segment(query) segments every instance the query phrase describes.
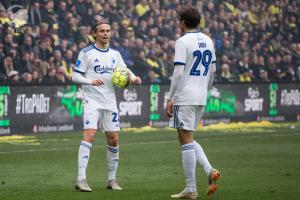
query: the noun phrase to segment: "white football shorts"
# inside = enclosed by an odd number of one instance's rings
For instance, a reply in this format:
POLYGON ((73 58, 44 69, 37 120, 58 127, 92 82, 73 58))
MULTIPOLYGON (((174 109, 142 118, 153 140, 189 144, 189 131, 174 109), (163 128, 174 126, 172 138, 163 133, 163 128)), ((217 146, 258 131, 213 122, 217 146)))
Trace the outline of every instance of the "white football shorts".
POLYGON ((83 113, 83 129, 98 129, 98 126, 101 131, 107 131, 112 132, 121 130, 120 129, 120 120, 118 112, 108 111, 110 110, 98 109, 88 109, 84 108, 83 113))
POLYGON ((203 105, 174 105, 173 108, 173 117, 170 118, 169 125, 171 127, 179 129, 190 130, 192 131, 198 128, 198 124, 204 112, 205 106, 203 105))

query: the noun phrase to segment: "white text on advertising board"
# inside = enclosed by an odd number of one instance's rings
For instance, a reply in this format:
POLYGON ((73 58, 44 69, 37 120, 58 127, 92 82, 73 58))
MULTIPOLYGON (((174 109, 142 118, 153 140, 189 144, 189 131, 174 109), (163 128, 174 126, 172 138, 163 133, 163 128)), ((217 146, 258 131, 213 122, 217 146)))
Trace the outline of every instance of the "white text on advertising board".
POLYGON ((43 94, 33 94, 29 97, 26 97, 26 94, 19 94, 18 96, 17 94, 16 105, 16 114, 40 114, 49 113, 50 97, 47 97, 43 94))
POLYGON ((263 98, 259 98, 259 92, 258 88, 254 88, 250 87, 248 89, 248 96, 251 98, 246 98, 244 104, 245 102, 245 111, 248 112, 255 111, 262 111, 263 109, 263 98))
POLYGON ((127 116, 125 115, 132 116, 139 116, 141 115, 142 105, 143 104, 142 101, 137 101, 137 93, 135 89, 125 89, 123 93, 123 98, 124 96, 125 101, 120 101, 119 106, 119 115, 122 116, 127 116))
POLYGON ((293 90, 293 89, 289 92, 285 89, 281 91, 281 101, 280 101, 282 106, 299 106, 300 104, 300 93, 298 89, 293 90))

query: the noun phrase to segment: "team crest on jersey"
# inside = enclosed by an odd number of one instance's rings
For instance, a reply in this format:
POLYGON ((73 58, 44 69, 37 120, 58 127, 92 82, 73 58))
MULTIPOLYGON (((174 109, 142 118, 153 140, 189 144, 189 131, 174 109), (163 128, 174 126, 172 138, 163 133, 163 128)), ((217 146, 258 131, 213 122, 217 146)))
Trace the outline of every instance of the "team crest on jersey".
POLYGON ((76 60, 75 66, 78 67, 80 66, 81 62, 80 60, 76 60))

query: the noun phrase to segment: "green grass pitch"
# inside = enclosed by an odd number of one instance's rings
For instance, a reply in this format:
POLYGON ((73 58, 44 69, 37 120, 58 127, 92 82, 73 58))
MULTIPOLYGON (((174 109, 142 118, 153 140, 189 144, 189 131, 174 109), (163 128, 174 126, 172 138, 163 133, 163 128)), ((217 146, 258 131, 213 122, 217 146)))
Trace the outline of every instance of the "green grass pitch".
MULTIPOLYGON (((81 140, 81 134, 77 132, 62 134, 55 133, 47 134, 40 134, 18 137, 0 137, 0 200, 60 200, 64 199, 79 200, 115 199, 124 200, 141 200, 145 199, 154 200, 170 199, 170 195, 181 191, 186 186, 182 167, 180 146, 178 145, 176 132, 169 130, 157 130, 141 132, 121 131, 120 136, 120 162, 117 176, 124 191, 106 191, 106 142, 103 134, 98 134, 92 150, 87 175, 89 184, 93 188, 93 193, 86 193, 76 192, 74 188, 77 171, 77 156, 78 146, 81 140)), ((217 193, 212 198, 206 197, 207 179, 201 168, 197 165, 197 186, 200 199, 231 200, 295 200, 300 198, 300 127, 299 122, 291 127, 286 125, 245 131, 241 130, 229 131, 199 131, 195 132, 195 138, 202 146, 212 165, 220 170, 222 174, 217 193)))

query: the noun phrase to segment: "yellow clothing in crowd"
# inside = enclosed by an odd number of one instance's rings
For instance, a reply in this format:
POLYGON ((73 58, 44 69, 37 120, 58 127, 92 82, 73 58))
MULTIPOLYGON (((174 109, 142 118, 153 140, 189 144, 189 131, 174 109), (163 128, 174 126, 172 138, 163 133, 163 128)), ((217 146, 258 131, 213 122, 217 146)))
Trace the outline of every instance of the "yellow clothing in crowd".
POLYGON ((66 65, 63 65, 64 71, 65 71, 65 75, 69 77, 72 77, 73 73, 73 68, 71 67, 68 68, 66 65))
POLYGON ((243 82, 251 82, 251 77, 247 75, 239 75, 240 81, 243 82))
POLYGON ((271 14, 275 15, 276 14, 280 14, 281 13, 281 9, 278 7, 274 5, 270 5, 268 8, 268 10, 271 14))
POLYGON ((258 24, 258 20, 257 17, 253 12, 249 11, 247 17, 248 15, 248 21, 252 24, 258 24))
POLYGON ((235 16, 238 16, 236 15, 240 14, 241 11, 237 8, 233 7, 235 6, 227 2, 225 4, 228 10, 235 16))
POLYGON ((159 68, 159 65, 157 61, 153 60, 148 58, 147 60, 146 58, 146 62, 152 67, 155 68, 159 68))
MULTIPOLYGON (((158 62, 154 60, 148 58, 147 60, 146 58, 146 62, 153 68, 159 68, 160 67, 158 62)), ((156 78, 160 76, 159 75, 155 73, 155 76, 156 78)))
POLYGON ((140 16, 143 16, 146 12, 150 10, 150 8, 148 4, 147 5, 143 5, 140 3, 136 5, 135 8, 136 13, 140 16))
POLYGON ((0 24, 10 23, 11 22, 9 18, 5 17, 6 18, 0 18, 0 24))

